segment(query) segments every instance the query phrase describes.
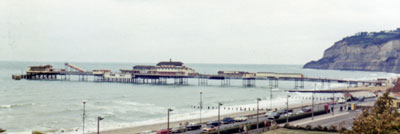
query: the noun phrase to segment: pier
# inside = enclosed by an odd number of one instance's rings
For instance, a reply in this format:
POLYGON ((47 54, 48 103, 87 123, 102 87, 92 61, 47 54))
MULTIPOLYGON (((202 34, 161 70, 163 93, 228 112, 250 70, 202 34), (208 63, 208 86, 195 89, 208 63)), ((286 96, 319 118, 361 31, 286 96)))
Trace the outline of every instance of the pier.
POLYGON ((328 85, 332 83, 341 83, 346 84, 350 87, 365 86, 381 86, 388 83, 386 80, 373 80, 369 81, 361 80, 350 80, 327 78, 306 77, 302 74, 296 73, 284 73, 262 72, 252 73, 240 71, 219 71, 218 74, 203 74, 197 73, 192 69, 185 66, 180 62, 167 61, 158 63, 157 66, 134 66, 133 69, 121 69, 120 72, 112 72, 109 70, 97 70, 87 71, 71 64, 65 63, 66 69, 53 69, 52 65, 38 66, 31 66, 26 72, 26 74, 15 74, 11 77, 16 80, 24 79, 31 80, 45 80, 82 81, 105 82, 132 83, 141 84, 150 84, 165 85, 169 84, 178 85, 188 85, 189 79, 197 79, 199 85, 208 85, 209 81, 220 81, 221 86, 231 86, 231 80, 241 80, 243 86, 248 87, 256 86, 256 83, 267 83, 270 88, 279 88, 279 81, 290 81, 294 82, 294 89, 304 89, 304 82, 317 82, 321 83, 321 86, 328 85))

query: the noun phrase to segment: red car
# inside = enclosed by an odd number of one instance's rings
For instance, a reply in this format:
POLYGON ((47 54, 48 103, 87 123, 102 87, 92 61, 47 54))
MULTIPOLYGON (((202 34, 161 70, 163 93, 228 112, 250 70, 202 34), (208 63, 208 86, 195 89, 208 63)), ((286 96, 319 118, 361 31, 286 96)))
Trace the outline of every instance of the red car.
POLYGON ((157 130, 157 134, 171 134, 172 132, 170 129, 169 131, 166 129, 162 129, 158 131, 157 130))

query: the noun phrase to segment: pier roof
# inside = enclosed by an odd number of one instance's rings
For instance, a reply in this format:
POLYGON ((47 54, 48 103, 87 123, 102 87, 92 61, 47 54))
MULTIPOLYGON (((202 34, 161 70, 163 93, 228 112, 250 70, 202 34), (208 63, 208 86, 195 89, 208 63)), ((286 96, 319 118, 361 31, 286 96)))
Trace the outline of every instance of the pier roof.
POLYGON ((150 69, 155 68, 155 66, 147 65, 137 65, 132 68, 134 69, 150 69))
POLYGON ((184 66, 184 63, 177 61, 163 61, 161 62, 160 62, 156 65, 159 66, 184 66))

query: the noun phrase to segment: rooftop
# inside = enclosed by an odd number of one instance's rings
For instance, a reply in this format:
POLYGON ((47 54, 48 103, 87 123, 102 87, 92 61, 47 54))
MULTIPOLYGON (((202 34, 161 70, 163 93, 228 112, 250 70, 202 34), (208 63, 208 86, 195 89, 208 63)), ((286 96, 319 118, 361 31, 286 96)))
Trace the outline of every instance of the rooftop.
POLYGON ((156 66, 146 65, 137 65, 132 68, 134 69, 150 69, 155 67, 156 66))
POLYGON ((30 66, 30 68, 52 68, 52 66, 50 65, 45 65, 41 66, 30 66))
POLYGON ((171 61, 163 61, 158 63, 157 66, 184 66, 184 63, 177 61, 173 61, 169 60, 171 61))

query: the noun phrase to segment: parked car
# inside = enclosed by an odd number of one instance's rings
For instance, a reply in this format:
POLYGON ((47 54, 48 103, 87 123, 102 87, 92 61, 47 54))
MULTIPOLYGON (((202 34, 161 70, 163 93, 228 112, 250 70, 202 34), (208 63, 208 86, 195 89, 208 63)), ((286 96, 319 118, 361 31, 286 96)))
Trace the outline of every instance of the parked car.
POLYGON ((192 123, 187 126, 186 127, 186 128, 188 131, 200 129, 202 127, 201 124, 196 123, 192 123))
POLYGON ((265 113, 265 117, 267 117, 274 112, 272 111, 268 111, 265 113))
POLYGON ((157 134, 168 134, 173 132, 170 130, 164 129, 160 129, 162 130, 157 131, 157 134))
POLYGON ((360 97, 358 101, 362 102, 363 100, 364 102, 365 98, 363 95, 362 97, 360 97))
POLYGON ((144 131, 143 131, 139 134, 156 134, 156 132, 154 132, 151 130, 146 130, 144 131))
POLYGON ((339 99, 338 102, 339 104, 343 104, 346 103, 346 100, 342 99, 339 99))
POLYGON ((268 117, 268 119, 272 120, 277 119, 279 118, 281 114, 278 112, 272 112, 268 117))
POLYGON ((224 119, 223 117, 222 124, 226 124, 235 123, 235 120, 233 118, 229 117, 225 117, 224 119))
POLYGON ((287 112, 292 112, 293 114, 293 109, 291 109, 285 110, 287 109, 283 110, 284 111, 280 114, 289 113, 287 112))
POLYGON ((173 127, 171 131, 173 132, 171 133, 179 133, 186 132, 186 127, 182 126, 176 126, 178 127, 173 127))
POLYGON ((289 113, 285 113, 280 116, 287 117, 285 116, 290 116, 294 113, 291 112, 287 112, 289 113))
POLYGON ((205 132, 209 132, 216 131, 216 127, 213 125, 205 125, 207 126, 203 128, 202 131, 205 132))
POLYGON ((281 114, 285 113, 285 110, 278 110, 275 112, 281 114))
POLYGON ((295 113, 297 114, 295 115, 299 114, 303 114, 305 112, 301 110, 295 113))
POLYGON ((206 126, 210 126, 208 125, 214 126, 218 126, 220 123, 217 121, 211 121, 207 123, 206 126))
POLYGON ((312 108, 308 107, 306 107, 301 110, 304 112, 311 112, 312 110, 312 108))
POLYGON ((233 119, 237 122, 247 121, 248 119, 248 117, 242 116, 238 116, 240 117, 236 117, 233 119))

